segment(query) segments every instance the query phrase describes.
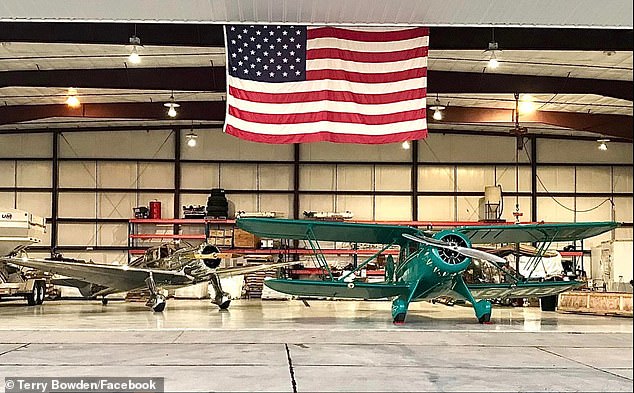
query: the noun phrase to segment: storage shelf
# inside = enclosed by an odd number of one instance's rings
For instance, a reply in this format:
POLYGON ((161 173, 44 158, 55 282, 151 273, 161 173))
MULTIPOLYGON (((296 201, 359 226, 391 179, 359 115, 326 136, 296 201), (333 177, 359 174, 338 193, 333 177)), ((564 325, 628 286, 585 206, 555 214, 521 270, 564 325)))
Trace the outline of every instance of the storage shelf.
POLYGON ((204 234, 133 234, 129 235, 130 239, 200 239, 205 240, 206 238, 204 234))
MULTIPOLYGON (((325 275, 329 273, 323 268, 304 268, 302 269, 293 269, 288 271, 288 274, 295 275, 325 275)), ((366 270, 366 276, 385 276, 385 271, 381 269, 376 270, 366 270)))
POLYGON ((582 251, 561 251, 559 252, 562 257, 582 257, 584 254, 584 252, 582 251))
POLYGON ((128 222, 132 224, 147 224, 164 225, 187 224, 198 224, 203 225, 207 223, 212 224, 235 224, 236 220, 232 219, 129 219, 128 222))
MULTIPOLYGON (((287 254, 310 255, 314 253, 312 249, 256 249, 234 248, 224 250, 224 251, 239 254, 287 254)), ((349 249, 322 249, 318 252, 325 255, 372 255, 378 252, 378 249, 361 249, 357 250, 349 249)), ((391 249, 387 249, 382 254, 398 255, 399 250, 391 249)))

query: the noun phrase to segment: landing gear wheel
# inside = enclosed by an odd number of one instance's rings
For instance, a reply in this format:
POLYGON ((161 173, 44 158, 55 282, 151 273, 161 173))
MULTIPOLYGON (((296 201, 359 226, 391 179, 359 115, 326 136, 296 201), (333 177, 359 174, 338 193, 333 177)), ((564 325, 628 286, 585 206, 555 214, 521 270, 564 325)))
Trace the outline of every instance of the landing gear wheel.
POLYGON ((213 302, 214 303, 221 309, 219 310, 226 310, 230 306, 231 300, 227 294, 215 299, 213 302))
POLYGON ((404 324, 405 319, 406 317, 406 313, 399 313, 394 317, 393 322, 395 324, 404 324))
POLYGON ((41 305, 44 301, 46 290, 46 284, 42 282, 38 282, 36 283, 37 291, 37 296, 36 303, 37 305, 41 305))
POLYGON ((483 314, 480 318, 479 316, 478 320, 480 324, 489 323, 491 318, 491 313, 485 313, 487 314, 483 314))
POLYGON ((30 306, 33 306, 37 304, 38 296, 38 284, 34 282, 33 288, 32 288, 30 293, 26 295, 27 304, 30 306))
POLYGON ((156 296, 152 303, 151 309, 155 312, 163 312, 166 306, 166 300, 164 296, 160 295, 156 296))
POLYGON ((104 297, 101 300, 102 305, 106 306, 108 303, 108 299, 104 297))

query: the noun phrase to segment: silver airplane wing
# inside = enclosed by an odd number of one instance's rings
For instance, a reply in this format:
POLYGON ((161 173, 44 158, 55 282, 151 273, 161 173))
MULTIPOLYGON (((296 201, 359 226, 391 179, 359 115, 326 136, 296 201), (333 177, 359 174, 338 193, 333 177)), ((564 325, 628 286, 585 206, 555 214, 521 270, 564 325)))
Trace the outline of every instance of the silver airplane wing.
POLYGON ((145 281, 151 273, 157 286, 184 286, 192 283, 192 278, 181 272, 128 267, 127 265, 110 265, 76 262, 45 260, 41 259, 0 257, 0 261, 53 273, 104 286, 119 291, 126 291, 146 287, 145 281))

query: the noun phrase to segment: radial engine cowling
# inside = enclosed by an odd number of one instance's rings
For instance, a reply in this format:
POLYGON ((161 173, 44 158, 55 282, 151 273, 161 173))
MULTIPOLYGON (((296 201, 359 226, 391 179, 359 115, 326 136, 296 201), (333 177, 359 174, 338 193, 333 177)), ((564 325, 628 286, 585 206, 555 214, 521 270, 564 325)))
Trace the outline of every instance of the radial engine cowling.
MULTIPOLYGON (((221 262, 221 258, 204 258, 203 262, 205 266, 211 269, 215 269, 219 266, 221 262)), ((204 255, 206 254, 219 253, 219 250, 215 245, 205 244, 200 251, 200 253, 204 255)))
MULTIPOLYGON (((456 273, 464 271, 471 264, 471 258, 450 249, 435 247, 431 247, 431 251, 430 253, 433 265, 440 270, 446 273, 456 273)), ((464 234, 449 230, 445 230, 435 234, 434 238, 450 245, 470 248, 471 244, 468 238, 464 234)))

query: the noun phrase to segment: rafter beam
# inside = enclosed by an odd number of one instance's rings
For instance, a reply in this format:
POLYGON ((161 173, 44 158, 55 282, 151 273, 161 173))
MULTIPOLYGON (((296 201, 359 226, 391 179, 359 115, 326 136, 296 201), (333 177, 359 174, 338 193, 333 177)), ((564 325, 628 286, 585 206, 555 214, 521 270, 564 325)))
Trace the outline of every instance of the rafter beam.
POLYGON ((225 67, 159 67, 157 68, 124 68, 102 69, 75 69, 28 71, 10 71, 0 72, 0 87, 10 86, 33 87, 57 87, 131 89, 171 90, 205 91, 216 92, 224 91, 226 87, 225 67))
MULTIPOLYGON (((97 104, 83 104, 77 108, 71 108, 62 104, 5 106, 0 108, 0 124, 9 124, 54 117, 87 118, 130 119, 170 120, 166 113, 166 108, 160 103, 101 103, 97 104)), ((188 102, 178 102, 181 104, 176 119, 181 120, 206 120, 223 122, 225 117, 225 103, 221 101, 192 101, 188 102)))
POLYGON ((430 70, 428 74, 428 91, 436 93, 481 93, 494 94, 499 93, 566 94, 593 94, 632 101, 634 97, 633 90, 633 81, 624 81, 578 78, 526 75, 490 73, 480 73, 437 71, 430 70))
MULTIPOLYGON (((504 50, 535 50, 632 51, 633 45, 632 29, 529 28, 513 28, 495 27, 495 38, 504 50)), ((127 44, 129 39, 135 32, 135 25, 131 23, 67 23, 43 22, 39 23, 17 22, 0 22, 0 42, 30 42, 53 43, 98 44, 127 44)), ((136 25, 136 33, 144 45, 214 47, 224 47, 224 39, 222 25, 141 23, 136 25)), ((430 33, 430 50, 484 50, 491 39, 491 29, 487 27, 432 27, 430 33)))
MULTIPOLYGON (((169 120, 164 107, 159 103, 106 103, 102 104, 83 104, 80 108, 74 109, 61 104, 10 106, 0 107, 0 124, 10 124, 53 117, 127 119, 169 120)), ((538 111, 530 115, 521 115, 520 120, 523 126, 532 124, 547 124, 582 131, 592 132, 632 141, 632 117, 623 115, 609 115, 578 113, 538 111)), ((470 124, 513 123, 513 110, 480 108, 454 107, 449 107, 444 112, 443 124, 470 124)), ((225 117, 225 101, 192 101, 190 102, 180 102, 181 106, 178 112, 177 120, 202 120, 223 122, 225 117)), ((428 119, 433 123, 431 111, 428 111, 428 119)))
MULTIPOLYGON (((226 87, 225 67, 182 67, 162 68, 149 68, 87 69, 27 71, 10 71, 0 72, 0 87, 18 86, 27 87, 38 87, 136 89, 176 90, 216 92, 224 92, 226 87)), ((508 74, 440 71, 429 70, 428 75, 428 91, 435 93, 488 93, 579 94, 594 94, 633 101, 633 83, 629 81, 604 80, 508 74)))
MULTIPOLYGON (((546 124, 559 127, 568 128, 572 130, 591 132, 632 141, 633 137, 633 117, 624 115, 596 114, 569 112, 537 111, 533 113, 520 115, 520 124, 530 128, 530 124, 546 124)), ((482 124, 503 123, 512 124, 514 120, 514 110, 508 109, 499 109, 464 107, 450 107, 444 111, 442 123, 473 124, 484 123, 482 124)), ((428 119, 433 123, 432 114, 428 112, 428 119)))

